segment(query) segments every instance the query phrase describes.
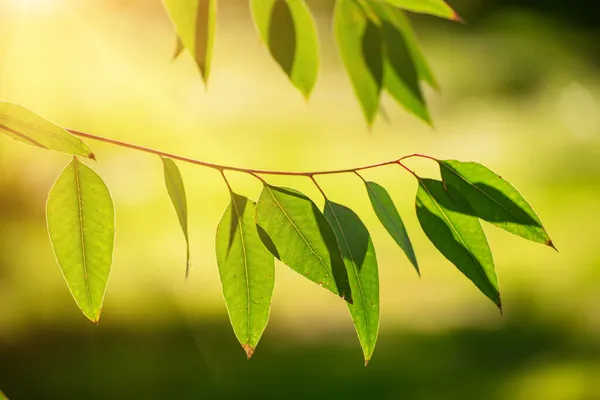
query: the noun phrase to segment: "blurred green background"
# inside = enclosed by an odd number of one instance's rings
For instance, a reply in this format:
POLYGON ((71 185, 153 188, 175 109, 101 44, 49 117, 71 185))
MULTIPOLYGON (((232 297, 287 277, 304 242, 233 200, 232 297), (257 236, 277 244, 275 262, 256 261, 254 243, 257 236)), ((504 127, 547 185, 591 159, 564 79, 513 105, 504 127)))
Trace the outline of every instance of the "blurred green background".
MULTIPOLYGON (((372 231, 380 264, 382 311, 380 340, 370 365, 366 368, 345 304, 280 264, 269 326, 253 359, 248 362, 231 329, 221 295, 214 253, 214 233, 229 196, 217 172, 181 164, 190 204, 193 271, 186 283, 184 241, 164 186, 159 158, 89 141, 99 161, 92 166, 105 178, 117 206, 117 237, 113 269, 99 328, 87 322, 71 299, 47 239, 44 211, 47 192, 69 158, 0 138, 0 387, 12 399, 359 398, 404 399, 600 399, 600 248, 597 244, 600 202, 600 52, 597 2, 457 0, 451 3, 469 24, 463 25, 421 16, 413 18, 425 50, 441 84, 441 93, 426 89, 436 128, 432 130, 385 98, 386 118, 380 118, 372 130, 367 129, 329 32, 332 1, 310 0, 321 33, 323 66, 317 87, 309 103, 290 85, 254 32, 246 0, 221 1, 213 76, 206 91, 190 56, 171 62, 176 38, 159 0, 0 0, 0 98, 26 106, 64 126, 213 162, 267 169, 306 170, 350 167, 382 161, 413 152, 482 162, 512 182, 536 208, 561 253, 486 226, 503 291, 504 317, 424 238, 414 214, 415 181, 398 168, 387 167, 364 174, 390 189, 412 235, 423 273, 419 280, 402 253, 377 222, 359 180, 351 175, 321 179, 331 198, 355 209, 372 231)), ((261 187, 248 176, 230 175, 236 190, 254 198, 261 187)), ((322 201, 306 178, 271 178, 270 182, 293 186, 322 201)), ((410 162, 421 174, 435 176, 435 166, 425 160, 410 162)))

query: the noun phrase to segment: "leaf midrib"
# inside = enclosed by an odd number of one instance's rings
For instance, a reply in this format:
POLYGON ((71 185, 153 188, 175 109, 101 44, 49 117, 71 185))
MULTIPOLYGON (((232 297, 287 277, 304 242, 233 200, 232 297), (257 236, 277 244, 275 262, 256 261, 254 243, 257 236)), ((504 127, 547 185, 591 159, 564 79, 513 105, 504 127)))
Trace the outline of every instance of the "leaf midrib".
POLYGON ((234 197, 232 195, 232 204, 238 220, 238 226, 240 234, 240 238, 244 263, 245 279, 246 283, 247 313, 247 329, 246 344, 251 345, 250 341, 251 335, 251 328, 250 309, 251 305, 250 298, 251 298, 248 268, 247 255, 245 242, 243 230, 243 221, 240 217, 239 211, 234 197))
POLYGON ((81 187, 80 182, 78 161, 77 158, 74 158, 74 167, 75 179, 77 198, 78 207, 79 223, 81 242, 82 257, 82 261, 84 273, 84 281, 86 290, 86 294, 88 299, 88 303, 91 313, 92 309, 92 302, 89 287, 89 282, 87 270, 87 255, 85 247, 84 227, 83 218, 83 204, 81 198, 81 187))
MULTIPOLYGON (((539 233, 534 230, 520 218, 510 210, 504 206, 499 202, 484 191, 479 188, 473 184, 468 180, 461 174, 452 167, 449 166, 444 163, 441 164, 461 179, 498 205, 514 217, 520 221, 522 225, 526 227, 529 230, 536 236, 545 242, 547 240, 542 237, 539 233)), ((541 228, 545 231, 545 230, 542 226, 541 228)))
POLYGON ((322 267, 325 271, 327 276, 328 276, 332 279, 334 278, 327 268, 320 255, 315 252, 307 240, 304 236, 300 231, 294 222, 291 218, 286 212, 282 205, 278 202, 269 186, 266 187, 274 202, 276 204, 295 230, 302 239, 311 252, 319 261, 322 267))

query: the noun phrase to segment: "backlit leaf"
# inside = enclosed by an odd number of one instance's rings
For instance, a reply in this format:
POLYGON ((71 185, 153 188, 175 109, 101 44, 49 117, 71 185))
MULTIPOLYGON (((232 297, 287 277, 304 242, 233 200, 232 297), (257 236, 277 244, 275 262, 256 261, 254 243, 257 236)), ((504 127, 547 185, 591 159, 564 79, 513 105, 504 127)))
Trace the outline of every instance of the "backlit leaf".
POLYGON ((363 351, 366 364, 370 360, 376 344, 379 327, 380 304, 379 299, 379 287, 378 266, 375 252, 370 235, 366 227, 355 213, 347 207, 327 200, 324 214, 332 227, 336 237, 345 263, 352 292, 353 303, 348 305, 363 351))
POLYGON ((385 87, 392 97, 409 111, 428 123, 431 121, 425 100, 420 85, 420 80, 415 62, 407 39, 395 25, 387 20, 381 21, 386 60, 384 78, 385 87))
POLYGON ((9 400, 7 396, 1 391, 0 392, 0 400, 9 400))
POLYGON ((31 111, 21 106, 11 103, 0 101, 0 132, 16 140, 35 146, 64 153, 95 159, 95 158, 88 146, 81 140, 64 129, 48 121, 31 111))
POLYGON ((178 36, 177 38, 175 50, 173 55, 173 59, 177 59, 181 54, 185 48, 180 38, 178 36))
POLYGON ((442 182, 428 179, 420 179, 416 202, 417 216, 422 227, 427 236, 439 251, 449 260, 489 298, 501 309, 502 305, 500 298, 499 287, 492 255, 485 234, 477 217, 466 215, 457 210, 468 208, 468 204, 463 204, 464 200, 450 198, 442 182))
POLYGON ((517 190, 507 181, 483 165, 473 162, 462 162, 454 160, 439 161, 442 177, 451 197, 459 193, 465 198, 476 216, 497 226, 507 231, 532 241, 545 244, 554 248, 551 240, 537 215, 529 204, 517 190))
POLYGON ((86 317, 95 323, 99 320, 105 293, 111 268, 115 233, 115 216, 113 203, 108 189, 100 176, 90 168, 74 157, 72 162, 65 168, 50 191, 47 203, 47 221, 49 234, 58 263, 69 288, 76 302, 86 317))
POLYGON ((194 58, 206 83, 209 78, 212 59, 212 54, 216 29, 217 0, 164 0, 165 6, 176 29, 178 37, 184 47, 188 49, 194 58))
POLYGON ((379 220, 394 240, 404 252, 418 273, 419 273, 419 266, 410 240, 404 224, 388 192, 382 187, 376 183, 372 182, 365 182, 369 197, 373 208, 379 220))
POLYGON ((439 85, 431 70, 422 50, 415 33, 407 17, 403 11, 387 4, 381 3, 373 3, 369 5, 375 13, 380 19, 385 20, 397 28, 404 38, 411 54, 419 76, 422 80, 428 83, 435 89, 439 89, 439 85))
POLYGON ((369 3, 383 3, 413 12, 420 13, 429 14, 443 18, 460 21, 460 18, 456 12, 443 0, 365 0, 369 3))
POLYGON ((255 219, 255 203, 245 197, 232 193, 231 202, 227 208, 218 226, 216 238, 216 247, 217 259, 224 297, 235 334, 250 358, 253 353, 268 322, 271 300, 274 288, 274 259, 272 254, 266 249, 258 235, 255 219))
POLYGON ((261 194, 257 205, 256 218, 260 236, 263 242, 273 255, 289 267, 315 283, 351 302, 351 293, 346 270, 333 230, 317 206, 305 195, 293 189, 265 185, 261 194))
POLYGON ((315 22, 304 0, 251 0, 252 15, 262 40, 267 44, 272 56, 288 76, 293 84, 308 98, 316 83, 319 69, 319 42, 315 22))
POLYGON ((356 94, 359 100, 368 123, 372 124, 379 110, 380 97, 383 81, 383 48, 380 28, 368 18, 363 8, 354 0, 337 0, 334 18, 334 26, 335 34, 340 53, 356 94))
POLYGON ((163 162, 165 183, 171 200, 177 214, 179 222, 185 238, 187 247, 186 264, 186 278, 189 274, 190 265, 190 249, 188 231, 188 215, 186 194, 182 177, 178 168, 174 161, 170 159, 161 157, 163 162))

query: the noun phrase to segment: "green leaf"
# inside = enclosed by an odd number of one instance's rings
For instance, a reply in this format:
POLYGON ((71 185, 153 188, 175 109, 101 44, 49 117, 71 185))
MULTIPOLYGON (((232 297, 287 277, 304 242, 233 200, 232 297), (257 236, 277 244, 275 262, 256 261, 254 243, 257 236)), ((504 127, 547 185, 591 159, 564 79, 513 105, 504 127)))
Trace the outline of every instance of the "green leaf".
POLYGON ((366 227, 357 215, 347 207, 330 201, 326 201, 324 215, 332 227, 339 245, 341 253, 345 263, 349 281, 352 291, 353 304, 348 305, 363 351, 366 364, 370 360, 376 344, 379 328, 380 303, 379 298, 379 287, 378 266, 375 252, 370 235, 366 227))
POLYGON ((271 300, 274 288, 274 258, 264 246, 258 234, 255 222, 255 203, 245 197, 232 193, 231 202, 225 212, 218 226, 216 238, 216 249, 217 259, 224 297, 235 334, 245 350, 249 359, 252 355, 268 322, 271 300))
POLYGON ((452 198, 458 193, 464 197, 469 204, 474 215, 507 231, 532 241, 545 244, 554 248, 552 241, 539 218, 530 205, 512 185, 501 177, 483 165, 473 162, 462 162, 454 160, 445 160, 439 162, 443 180, 452 198))
POLYGON ((404 38, 411 54, 419 76, 422 80, 428 83, 435 89, 439 89, 439 85, 434 75, 431 70, 422 50, 415 33, 407 17, 403 11, 386 4, 374 3, 370 5, 373 11, 380 19, 385 20, 397 28, 404 38))
POLYGON ((334 30, 341 56, 353 86, 355 93, 359 100, 368 123, 372 124, 379 110, 381 92, 383 81, 383 49, 381 33, 379 27, 367 17, 362 7, 354 0, 337 0, 334 18, 334 30))
POLYGON ((251 0, 252 15, 262 40, 267 44, 272 56, 288 76, 293 84, 308 99, 316 83, 319 69, 319 41, 315 22, 304 0, 251 0))
POLYGON ((161 157, 164 168, 164 174, 166 186, 173 205, 177 214, 179 222, 185 238, 187 247, 186 264, 186 277, 188 276, 191 264, 190 261, 190 249, 188 231, 188 215, 186 194, 182 177, 180 172, 177 166, 173 160, 167 158, 161 157))
POLYGON ((34 146, 69 154, 95 159, 94 155, 86 144, 81 140, 64 129, 48 121, 31 111, 21 106, 11 103, 0 101, 0 131, 11 138, 34 146))
POLYGON ((464 214, 455 210, 468 208, 468 204, 463 204, 464 200, 449 197, 442 182, 428 179, 420 179, 416 202, 417 216, 422 227, 427 236, 439 251, 465 275, 489 298, 501 309, 502 305, 500 297, 498 282, 492 255, 484 232, 479 221, 476 217, 464 214))
POLYGON ((47 221, 49 234, 58 263, 69 288, 76 302, 86 317, 95 323, 99 320, 112 262, 115 231, 115 216, 113 202, 108 189, 100 176, 90 168, 74 157, 72 162, 65 168, 50 191, 47 203, 47 221))
POLYGON ((0 400, 8 400, 8 398, 1 390, 0 393, 0 400))
POLYGON ((216 29, 217 4, 216 0, 164 0, 165 6, 177 31, 178 37, 184 47, 188 49, 194 58, 201 72, 205 83, 209 80, 212 58, 212 54, 216 29))
POLYGON ((461 20, 457 13, 443 0, 365 0, 369 3, 381 3, 386 4, 413 12, 418 13, 430 14, 436 16, 457 21, 461 20))
POLYGON ((345 266, 333 231, 326 219, 316 205, 305 195, 293 189, 265 185, 258 201, 256 213, 256 221, 258 225, 259 234, 264 243, 274 256, 292 269, 328 290, 352 303, 351 291, 345 266))
POLYGON ((394 240, 404 252, 418 273, 420 273, 418 263, 410 240, 404 224, 388 192, 382 187, 376 183, 372 182, 365 182, 369 197, 373 208, 379 220, 394 240))
POLYGON ((405 107, 406 109, 426 122, 430 123, 431 121, 425 100, 420 85, 420 81, 416 65, 411 52, 409 44, 402 32, 393 24, 386 20, 381 20, 386 60, 384 79, 386 89, 398 103, 405 107))

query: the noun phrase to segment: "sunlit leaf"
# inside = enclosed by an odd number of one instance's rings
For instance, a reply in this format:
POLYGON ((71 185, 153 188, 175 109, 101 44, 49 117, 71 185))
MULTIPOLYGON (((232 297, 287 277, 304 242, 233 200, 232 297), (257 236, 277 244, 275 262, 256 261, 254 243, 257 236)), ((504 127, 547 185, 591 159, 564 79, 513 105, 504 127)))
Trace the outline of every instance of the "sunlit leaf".
POLYGON ((97 323, 100 317, 104 297, 111 268, 115 231, 115 216, 113 203, 108 189, 100 176, 90 168, 74 157, 72 162, 65 168, 50 191, 47 203, 47 221, 49 234, 58 263, 73 297, 85 316, 92 321, 97 323))
POLYGON ((507 231, 532 241, 545 244, 554 248, 554 246, 539 218, 530 205, 516 189, 507 181, 483 165, 473 162, 462 162, 454 160, 439 161, 442 177, 452 198, 457 192, 465 198, 476 216, 497 226, 507 231))
POLYGON ((371 3, 370 6, 374 12, 381 20, 385 20, 397 28, 404 38, 411 54, 419 76, 422 80, 428 83, 435 89, 439 89, 439 85, 431 70, 422 50, 415 33, 407 17, 403 11, 387 4, 381 3, 371 3))
POLYGON ((364 0, 370 3, 383 3, 387 4, 416 13, 420 13, 429 14, 443 18, 459 21, 461 20, 457 13, 443 0, 364 0))
POLYGON ((216 238, 216 247, 217 259, 224 297, 235 334, 245 350, 249 359, 252 355, 268 322, 270 306, 274 287, 274 259, 272 254, 266 249, 258 235, 255 219, 255 203, 245 197, 232 193, 231 202, 227 208, 218 226, 216 238))
POLYGON ((187 48, 194 58, 206 83, 209 79, 212 60, 212 54, 216 29, 217 0, 163 0, 176 29, 178 37, 185 48, 187 48))
POLYGON ((16 140, 35 146, 47 149, 94 159, 95 158, 88 146, 81 140, 64 129, 48 121, 31 111, 21 106, 11 103, 0 101, 0 132, 16 140))
POLYGON ((163 162, 165 183, 171 200, 177 214, 179 222, 185 238, 187 247, 186 264, 186 278, 189 274, 190 265, 190 249, 188 231, 188 215, 186 194, 182 177, 178 168, 174 161, 170 159, 161 157, 163 162))
POLYGON ((450 198, 442 182, 428 179, 420 179, 416 202, 418 220, 427 236, 439 251, 449 260, 489 298, 501 309, 501 303, 498 282, 492 255, 485 234, 477 217, 463 214, 462 210, 468 208, 468 204, 464 204, 464 199, 450 198))
POLYGON ((409 111, 417 116, 426 122, 431 122, 430 117, 420 84, 420 80, 415 62, 406 38, 401 31, 393 24, 386 20, 382 20, 381 22, 386 60, 384 78, 385 87, 392 97, 409 111))
POLYGON ((257 205, 256 218, 260 236, 263 242, 273 255, 289 267, 315 283, 351 302, 351 293, 346 270, 333 230, 319 209, 307 196, 293 189, 265 185, 261 194, 257 205))
POLYGON ((375 252, 370 235, 366 227, 355 213, 347 207, 327 200, 324 214, 332 227, 336 237, 345 263, 352 292, 353 303, 348 305, 363 351, 366 364, 371 359, 376 343, 378 334, 380 309, 379 298, 379 287, 378 266, 375 252))
POLYGON ((383 49, 381 33, 379 27, 367 17, 363 8, 354 0, 337 0, 334 18, 334 26, 335 34, 340 53, 356 94, 359 100, 368 123, 372 124, 379 110, 380 97, 383 81, 383 49))
POLYGON ((315 22, 304 0, 251 0, 252 15, 262 40, 267 44, 272 56, 288 76, 293 84, 308 98, 316 83, 319 69, 319 41, 315 22))
POLYGON ((404 224, 388 192, 382 187, 376 183, 372 182, 365 182, 369 197, 373 208, 379 220, 387 231, 404 252, 418 273, 419 273, 419 266, 410 240, 404 224))
POLYGON ((1 391, 0 392, 0 400, 9 400, 7 396, 1 391))

